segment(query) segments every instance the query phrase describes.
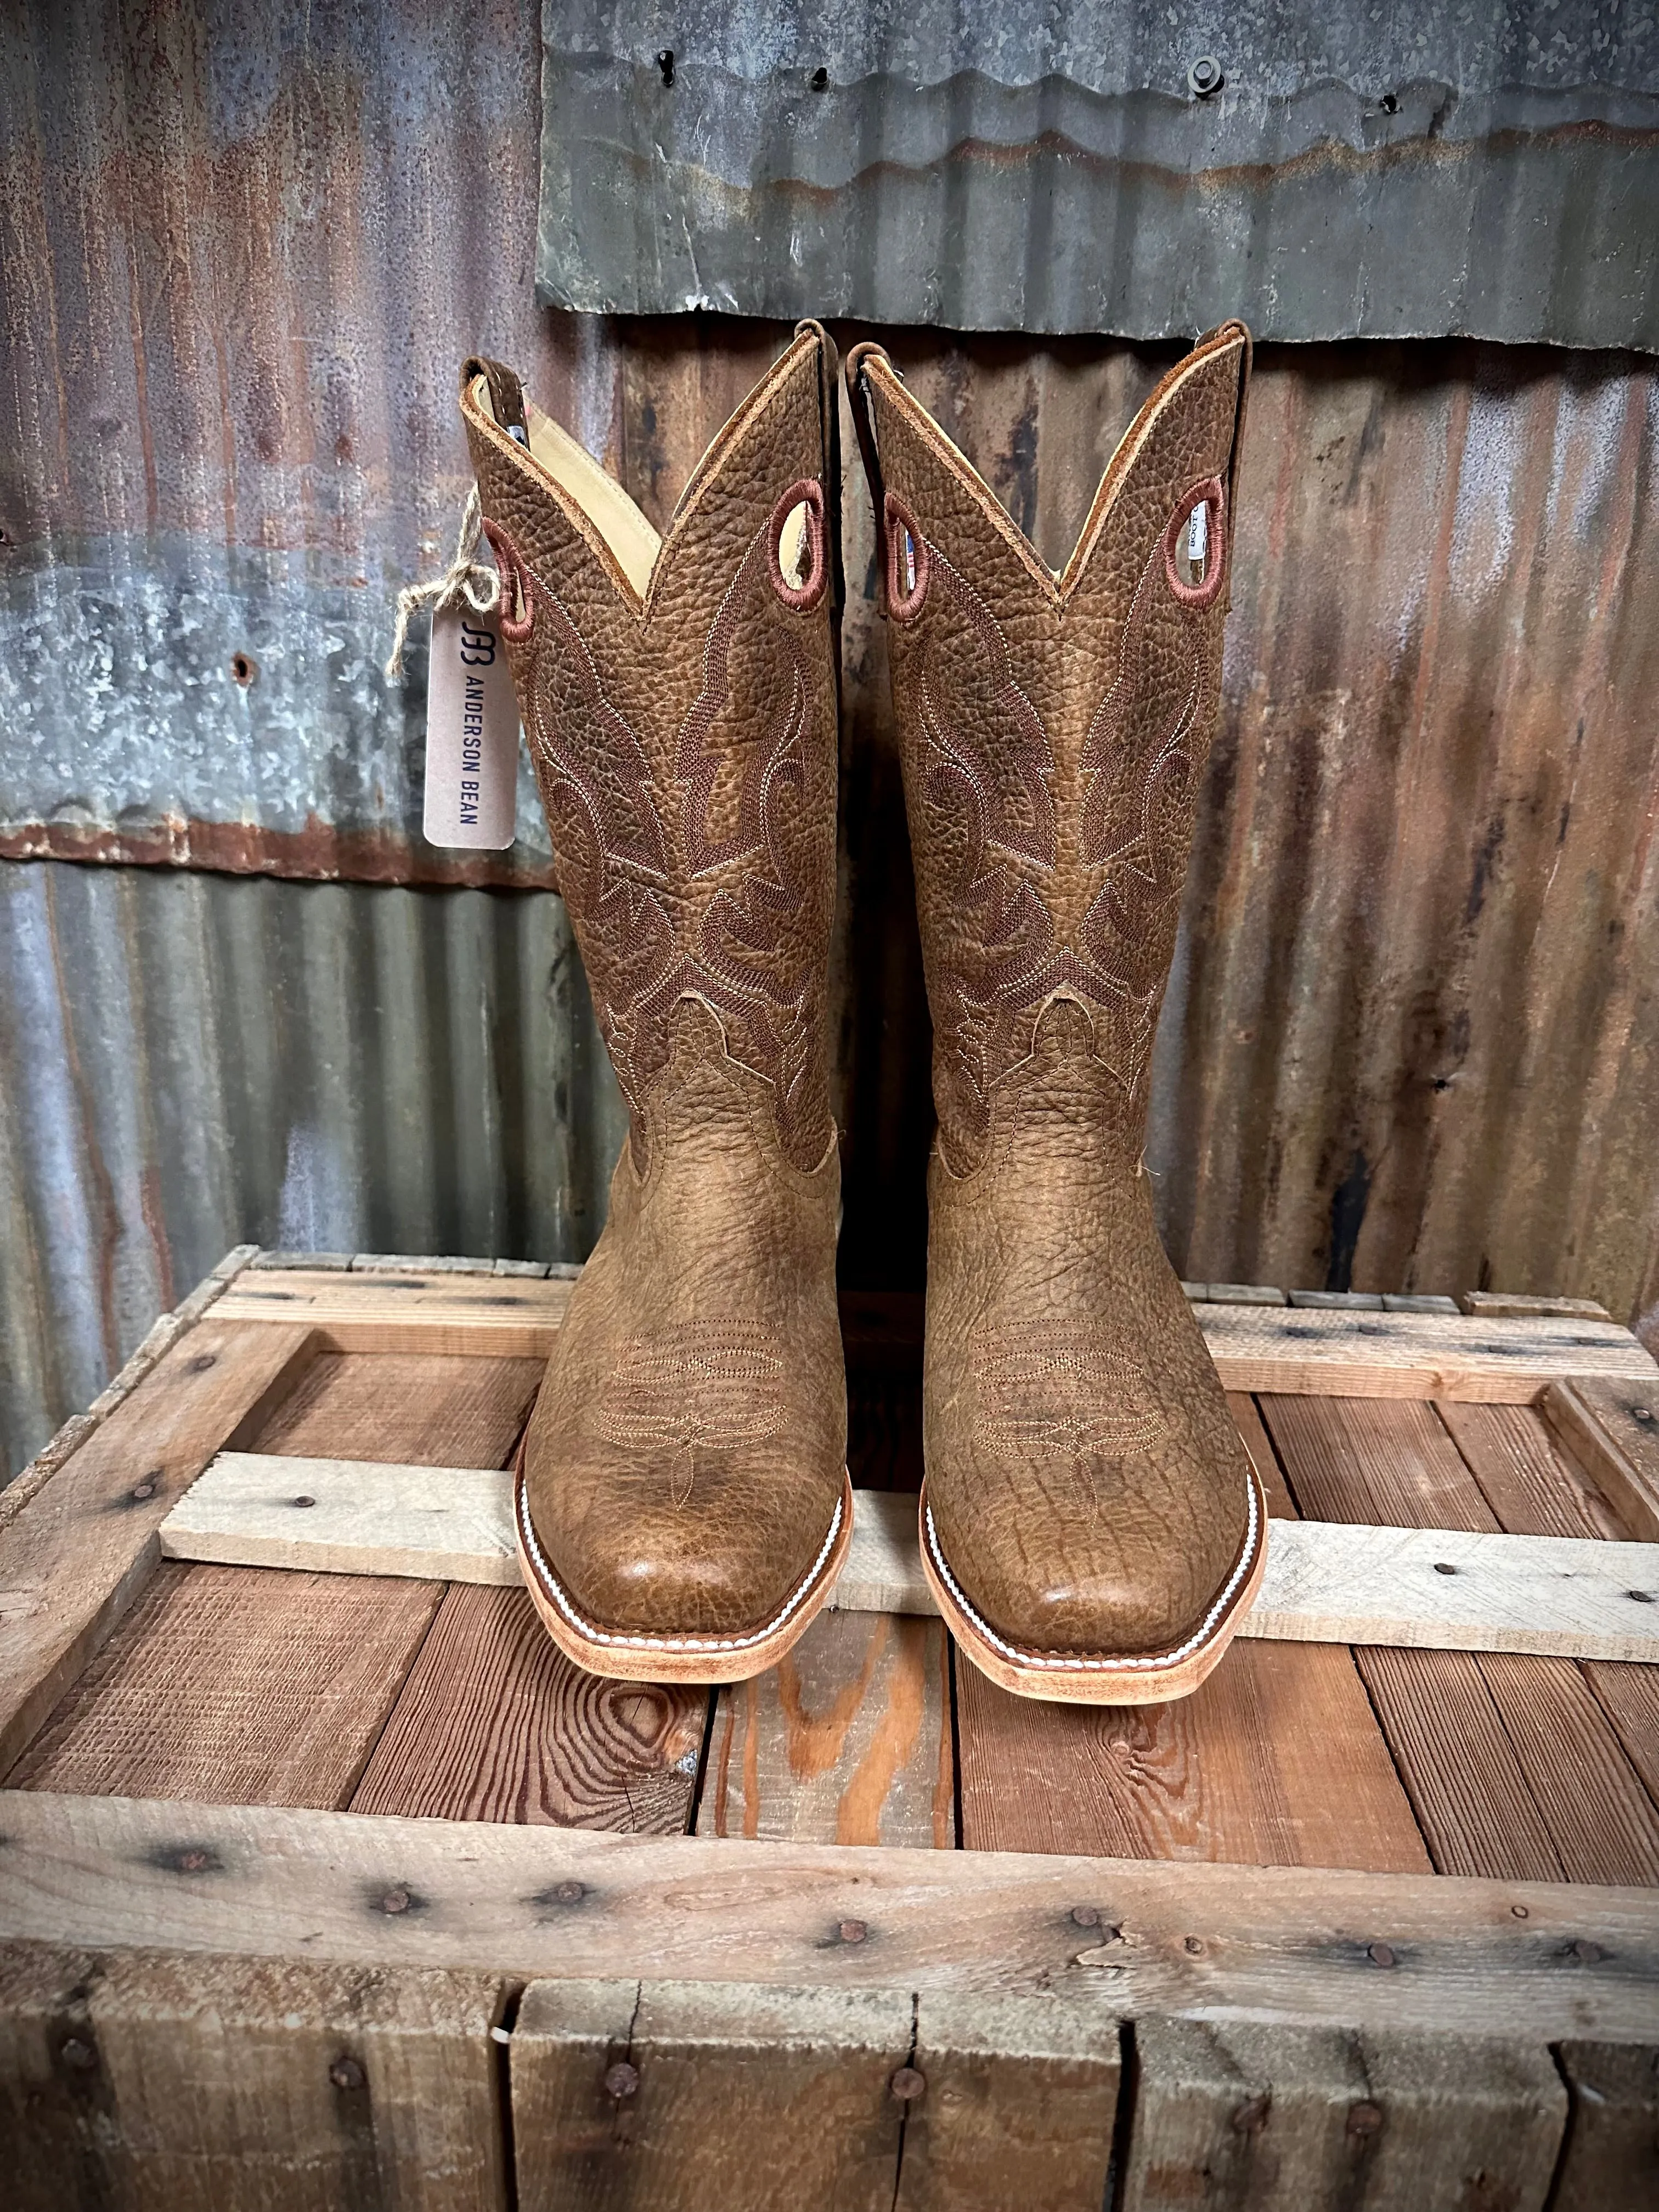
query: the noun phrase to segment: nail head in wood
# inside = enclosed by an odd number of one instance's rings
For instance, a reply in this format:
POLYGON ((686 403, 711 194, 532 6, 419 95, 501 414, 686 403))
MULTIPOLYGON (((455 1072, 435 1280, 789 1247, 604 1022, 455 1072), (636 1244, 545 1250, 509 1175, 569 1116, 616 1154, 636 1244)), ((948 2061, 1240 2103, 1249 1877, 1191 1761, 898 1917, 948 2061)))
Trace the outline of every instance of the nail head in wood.
POLYGON ((401 1914, 408 1910, 411 1901, 409 1891, 402 1887, 394 1887, 385 1893, 380 1900, 380 1910, 389 1915, 401 1914))
POLYGON ((1351 2106, 1346 2118, 1346 2131, 1351 2135, 1361 2137, 1375 2134, 1383 2124, 1383 2114, 1378 2105, 1368 2100, 1360 2100, 1351 2106))
POLYGON ((905 2065, 897 2069, 890 2077, 890 2088, 894 2098, 902 2103, 916 2100, 923 2095, 927 2086, 925 2075, 915 2067, 905 2065))
POLYGON ((1079 1905, 1073 1908, 1071 1914, 1072 1921, 1079 1927, 1092 1928, 1099 1925, 1100 1915, 1097 1908, 1088 1905, 1079 1905))
POLYGON ((1384 1942, 1378 1942, 1368 1946, 1367 1956, 1372 1963, 1380 1967, 1391 1968, 1396 1964, 1396 1955, 1392 1948, 1384 1942))
POLYGON ((73 2070, 85 2072, 94 2069, 97 2063, 96 2052, 91 2045, 79 2037, 69 2036, 60 2045, 60 2055, 64 2063, 73 2070))
POLYGON ((605 2091, 614 2100, 619 2101, 636 2095, 640 2081, 639 2071, 628 2062, 618 2062, 608 2069, 604 2078, 605 2091))
POLYGON ((366 2077, 362 2065, 353 2057, 342 2057, 331 2063, 329 2071, 329 2079, 335 2087, 343 2091, 354 2091, 362 2087, 366 2077))
POLYGON ((859 1944, 865 1941, 868 1933, 866 1923, 862 1920, 850 1918, 841 1921, 838 1926, 838 1935, 840 1942, 848 1944, 859 1944))

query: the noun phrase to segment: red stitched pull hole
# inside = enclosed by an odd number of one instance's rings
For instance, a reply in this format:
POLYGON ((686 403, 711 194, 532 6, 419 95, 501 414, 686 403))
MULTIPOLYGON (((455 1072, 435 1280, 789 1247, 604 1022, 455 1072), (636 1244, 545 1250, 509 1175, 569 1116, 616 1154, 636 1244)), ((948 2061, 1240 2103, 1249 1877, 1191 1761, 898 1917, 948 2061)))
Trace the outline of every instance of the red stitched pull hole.
POLYGON ((822 487, 814 480, 802 479, 787 488, 775 507, 769 527, 769 557, 774 589, 785 605, 798 611, 810 611, 821 602, 829 579, 822 487))
POLYGON ((511 538, 498 526, 486 517, 482 526, 495 556, 501 580, 499 627, 502 638, 515 644, 527 642, 532 632, 534 609, 528 572, 511 538))
POLYGON ((1173 595, 1182 604, 1200 610, 1212 605, 1220 590, 1225 563, 1227 514, 1225 485, 1218 476, 1191 487, 1176 506, 1164 534, 1165 574, 1173 595))
POLYGON ((930 565, 926 541, 912 514, 890 491, 886 495, 884 506, 887 552, 887 598, 889 616, 902 623, 915 620, 925 603, 930 579, 930 565))

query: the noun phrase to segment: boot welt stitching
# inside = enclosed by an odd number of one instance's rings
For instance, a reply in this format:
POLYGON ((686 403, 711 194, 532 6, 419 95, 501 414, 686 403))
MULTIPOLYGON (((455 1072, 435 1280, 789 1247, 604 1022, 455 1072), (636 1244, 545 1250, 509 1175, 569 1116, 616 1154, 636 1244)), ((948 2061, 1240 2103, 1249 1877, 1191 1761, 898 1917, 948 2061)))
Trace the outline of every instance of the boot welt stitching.
POLYGON ((838 1497, 830 1529, 813 1565, 777 1614, 758 1629, 737 1637, 663 1637, 605 1631, 592 1624, 576 1610, 562 1589, 541 1547, 531 1520, 523 1480, 515 1482, 515 1505, 520 1533, 546 1592, 579 1634, 595 1644, 642 1650, 696 1651, 738 1650, 762 1643, 782 1627, 811 1593, 833 1548, 842 1522, 844 1498, 838 1497))
POLYGON ((925 1515, 928 1546, 933 1561, 962 1611, 989 1644, 1011 1661, 1030 1666, 1070 1671, 1155 1670, 1175 1666, 1200 1649, 1209 1638, 1240 1585, 1253 1567, 1261 1526, 1254 1479, 1249 1487, 1249 1523, 1244 1546, 1231 1577, 1196 1631, 1180 1645, 1162 1654, 1097 1657, 1046 1653, 1009 1643, 991 1629, 968 1600, 945 1562, 938 1539, 930 1504, 925 1515))

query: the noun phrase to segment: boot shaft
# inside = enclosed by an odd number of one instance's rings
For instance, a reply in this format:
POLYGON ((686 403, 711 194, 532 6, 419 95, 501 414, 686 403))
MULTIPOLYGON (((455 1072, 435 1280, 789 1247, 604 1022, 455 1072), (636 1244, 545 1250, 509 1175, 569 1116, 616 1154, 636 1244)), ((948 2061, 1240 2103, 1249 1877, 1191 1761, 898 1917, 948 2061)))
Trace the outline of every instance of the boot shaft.
POLYGON ((615 481, 525 398, 517 377, 497 364, 473 360, 463 370, 461 403, 489 536, 502 579, 502 632, 554 847, 556 867, 605 1042, 631 1112, 634 1160, 642 1173, 650 1159, 653 1097, 669 1079, 677 1011, 688 998, 708 1008, 730 1058, 768 1086, 776 1143, 795 1167, 814 1169, 833 1141, 826 1072, 825 994, 834 891, 837 745, 838 530, 834 356, 826 337, 806 325, 708 449, 661 539, 615 481))
POLYGON ((1218 708, 1232 518, 1231 479, 1250 360, 1248 331, 1233 323, 1205 341, 1159 385, 1113 457, 1073 558, 1055 577, 965 459, 908 391, 883 350, 862 345, 848 358, 848 378, 872 491, 928 994, 935 1034, 933 1079, 942 1160, 952 1176, 968 1175, 986 1158, 994 1126, 1018 1110, 1027 1122, 1060 1115, 1119 1164, 1133 1164, 1143 1141, 1151 1048, 1175 942, 1195 811, 1218 708), (1052 1107, 1043 1043, 1082 1035, 1082 1048, 1052 1107))

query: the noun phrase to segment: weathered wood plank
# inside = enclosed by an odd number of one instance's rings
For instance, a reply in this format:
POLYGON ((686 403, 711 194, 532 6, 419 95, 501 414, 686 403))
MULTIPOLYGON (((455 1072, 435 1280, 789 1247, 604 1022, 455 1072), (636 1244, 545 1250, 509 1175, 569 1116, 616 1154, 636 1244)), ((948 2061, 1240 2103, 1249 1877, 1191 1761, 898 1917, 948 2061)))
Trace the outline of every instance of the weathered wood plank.
POLYGON ((1123 2212, 1185 2212, 1195 2206, 1250 2212, 1361 2203, 1370 2212, 1468 2212, 1471 2205, 1502 2205, 1507 2212, 1541 2212, 1566 2119, 1566 2095, 1544 2045, 1431 2036, 1393 2036, 1152 2017, 1135 2022, 1137 2088, 1123 2212))
POLYGON ((1659 1892, 1456 1881, 1438 1876, 801 1844, 621 1838, 581 1831, 7 1792, 0 1794, 0 1935, 100 1947, 140 1944, 256 1955, 611 1978, 648 1964, 665 1977, 1056 1995, 1107 2013, 1226 2011, 1316 2022, 1497 2035, 1522 2019, 1538 2037, 1652 2041, 1659 2008, 1659 1892))
POLYGON ((549 1638, 525 1592, 458 1585, 448 1591, 387 1720, 350 1804, 354 1811, 455 1820, 529 1822, 658 1834, 683 1832, 689 1816, 707 1713, 707 1692, 685 1686, 662 1687, 599 1680, 572 1666, 549 1638))
POLYGON ((546 1366, 541 1360, 432 1355, 323 1352, 311 1361, 295 1388, 246 1442, 258 1454, 431 1467, 461 1462, 473 1468, 505 1467, 531 1411, 546 1366))
POLYGON ((517 2201, 525 2212, 772 2212, 783 2204, 857 2212, 892 2212, 905 2108, 890 2085, 911 2053, 914 2005, 905 1992, 566 1980, 532 1983, 524 1994, 510 2048, 517 2201))
POLYGON ((290 1382, 292 1369, 310 1347, 304 1327, 250 1329, 223 1321, 217 1309, 163 1357, 131 1397, 118 1407, 0 1535, 0 1774, 9 1766, 147 1582, 161 1555, 156 1531, 173 1504, 235 1431, 290 1382))
MULTIPOLYGON (((1631 1333, 1607 1321, 1545 1317, 1502 1321, 1437 1314, 1270 1308, 1214 1302, 1194 1308, 1228 1389, 1529 1402, 1545 1378, 1584 1376, 1652 1382, 1659 1370, 1631 1333)), ((298 1272, 247 1274, 220 1302, 224 1319, 310 1322, 339 1350, 422 1351, 546 1358, 570 1291, 568 1280, 298 1272)))
POLYGON ((1559 1318, 1598 1321, 1611 1321, 1607 1309, 1597 1301, 1583 1298, 1476 1291, 1464 1293, 1460 1302, 1463 1312, 1480 1320, 1559 1318))
POLYGON ((1571 2101, 1566 2142, 1550 2212, 1650 2212, 1659 2201, 1659 2047, 1612 2045, 1577 2040, 1561 2043, 1557 2054, 1571 2101))
POLYGON ((157 1364, 222 1296, 229 1284, 258 1257, 259 1247, 247 1243, 233 1249, 178 1306, 158 1318, 126 1361, 84 1411, 70 1415, 30 1462, 0 1490, 0 1530, 17 1516, 58 1471, 147 1377, 157 1364))
POLYGON ((1044 1704, 1009 1696, 968 1666, 957 1674, 963 1844, 970 1850, 1098 1851, 1121 1856, 1427 1872, 1431 1862, 1350 1654, 1345 1648, 1238 1644, 1193 1697, 1169 1705, 1097 1708, 1044 1704))
POLYGON ((1600 1486, 1589 1478, 1580 1463, 1559 1448, 1540 1409, 1531 1407, 1501 1407, 1449 1403, 1437 1409, 1492 1511, 1499 1527, 1513 1534, 1645 1541, 1659 1532, 1629 1527, 1600 1486))
POLYGON ((496 2212, 507 2203, 493 2031, 503 2014, 502 1977, 130 1952, 91 1953, 20 1942, 0 1948, 0 2138, 7 2148, 7 2203, 19 2212, 59 2212, 71 2205, 167 2207, 167 2212, 295 2212, 298 2207, 397 2205, 418 2212, 496 2212))
POLYGON ((848 1612, 821 1614, 775 1670, 720 1692, 697 1821, 699 1835, 950 1849, 954 1842, 953 1778, 951 1752, 949 1652, 942 1623, 877 1613, 848 1612))
POLYGON ((227 1321, 311 1326, 334 1351, 495 1357, 545 1360, 552 1348, 571 1287, 569 1279, 298 1271, 247 1273, 220 1301, 219 1316, 227 1321))
POLYGON ((1540 1401, 1541 1413, 1559 1446, 1617 1511, 1630 1534, 1642 1540, 1659 1539, 1659 1387, 1636 1382, 1595 1382, 1584 1379, 1547 1385, 1540 1401))
POLYGON ((929 1990, 918 2001, 914 2069, 923 2087, 909 2105, 894 2212, 1101 2212, 1109 2167, 1121 2079, 1120 2038, 1115 2021, 1087 2019, 1051 1998, 975 1998, 929 1990))
POLYGON ((75 1684, 13 1771, 11 1786, 112 1795, 323 1808, 345 1806, 441 1595, 441 1585, 167 1564, 75 1684))
MULTIPOLYGON (((1651 1850, 1659 1840, 1659 1812, 1576 1669, 1559 1658, 1443 1658, 1369 1648, 1356 1656, 1438 1865, 1447 1871, 1546 1877, 1553 1867, 1584 1879, 1650 1881, 1651 1850), (1599 1792, 1607 1794, 1607 1820, 1598 1823, 1599 1792)), ((1383 1511, 1401 1522, 1433 1519, 1446 1529, 1493 1530, 1497 1517, 1446 1428, 1429 1409, 1348 1401, 1273 1400, 1263 1407, 1299 1498, 1335 1516, 1365 1518, 1383 1511)), ((1518 1481, 1507 1492, 1510 1510, 1538 1525, 1540 1511, 1518 1481)), ((1628 1594, 1647 1587, 1646 1578, 1626 1584, 1626 1606, 1644 1614, 1653 1609, 1628 1594)))
POLYGON ((1288 1310, 1206 1304, 1194 1309, 1225 1388, 1234 1390, 1374 1398, 1470 1400, 1490 1402, 1530 1402, 1543 1379, 1586 1376, 1653 1382, 1659 1369, 1630 1332, 1612 1323, 1562 1319, 1493 1322, 1435 1314, 1295 1309, 1288 1310))
MULTIPOLYGON (((1267 1640, 1409 1645, 1659 1661, 1659 1609, 1631 1593, 1659 1589, 1659 1546, 1278 1520, 1273 1525, 1261 1595, 1240 1634, 1267 1640)), ((520 1579, 512 1536, 511 1477, 503 1471, 401 1466, 228 1453, 221 1455, 167 1518, 160 1537, 167 1556, 313 1571, 426 1577, 507 1586, 520 1579)), ((898 1494, 855 1492, 853 1546, 831 1601, 841 1611, 932 1613, 936 1608, 920 1566, 914 1500, 898 1494)))

